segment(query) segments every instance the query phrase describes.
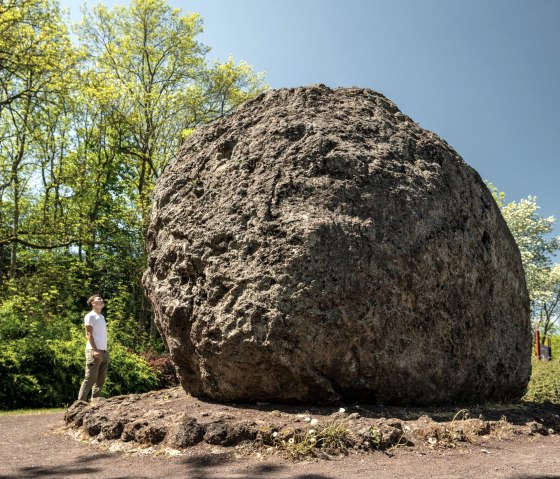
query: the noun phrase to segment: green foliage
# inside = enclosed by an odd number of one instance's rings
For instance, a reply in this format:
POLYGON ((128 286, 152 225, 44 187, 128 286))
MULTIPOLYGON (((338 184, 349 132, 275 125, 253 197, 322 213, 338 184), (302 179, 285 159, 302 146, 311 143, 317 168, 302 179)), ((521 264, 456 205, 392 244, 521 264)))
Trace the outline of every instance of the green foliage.
POLYGON ((67 22, 55 0, 7 0, 0 2, 0 408, 50 406, 73 401, 83 374, 83 318, 86 297, 97 291, 109 300, 105 311, 113 350, 107 394, 143 391, 157 386, 164 373, 154 373, 144 360, 129 352, 163 351, 140 281, 145 267, 145 238, 154 182, 170 164, 184 138, 202 124, 229 113, 232 108, 268 88, 246 62, 207 63, 208 48, 197 39, 202 30, 201 16, 172 9, 165 0, 131 0, 129 6, 94 6, 76 30, 77 45, 71 43, 67 22))
POLYGON ((0 114, 4 108, 9 108, 17 102, 23 103, 46 97, 50 93, 63 89, 65 85, 65 76, 71 66, 70 60, 74 57, 66 26, 62 21, 58 7, 54 2, 42 0, 3 0, 0 5, 0 90, 3 94, 0 98, 0 114))
POLYGON ((159 380, 156 372, 151 370, 144 358, 132 353, 122 345, 114 342, 109 342, 110 360, 110 371, 106 385, 104 390, 106 395, 111 396, 125 394, 146 392, 156 388, 159 384, 159 380))
POLYGON ((344 422, 335 420, 326 424, 326 425, 318 434, 318 442, 323 449, 336 450, 342 452, 346 452, 349 435, 349 432, 344 422))
POLYGON ((560 264, 552 264, 553 256, 560 250, 560 238, 549 236, 554 229, 555 217, 542 217, 539 213, 539 208, 536 198, 531 196, 518 202, 505 203, 505 193, 501 192, 490 182, 488 185, 519 248, 523 265, 531 303, 533 327, 539 322, 542 336, 552 333, 556 329, 560 310, 560 264))
MULTIPOLYGON (((41 260, 33 266, 33 274, 4 282, 3 299, 0 308, 0 409, 10 409, 18 407, 54 407, 72 403, 76 398, 84 373, 85 359, 84 355, 85 341, 83 322, 85 311, 80 305, 85 303, 78 293, 89 287, 89 279, 84 272, 83 265, 75 255, 62 255, 49 251, 29 252, 23 258, 34 256, 41 260)), ((158 376, 141 357, 128 351, 119 340, 119 327, 111 335, 111 361, 109 379, 104 390, 105 395, 146 391, 158 384, 158 376)), ((115 311, 122 302, 117 293, 115 311)))
POLYGON ((318 450, 324 450, 333 453, 343 454, 347 453, 350 433, 343 421, 334 420, 327 423, 318 432, 311 428, 307 433, 295 434, 288 438, 280 440, 280 445, 285 452, 292 458, 300 458, 308 456, 314 456, 318 450))
MULTIPOLYGON (((60 333, 61 328, 38 331, 17 339, 4 339, 0 351, 0 409, 48 407, 57 407, 70 404, 75 401, 84 373, 85 358, 84 353, 85 344, 83 330, 71 324, 66 323, 64 336, 54 339, 47 338, 60 333)), ((149 391, 158 385, 158 377, 143 358, 131 352, 120 343, 112 342, 110 346, 110 369, 108 379, 103 391, 105 396, 149 391)), ((4 321, 0 326, 3 334, 4 321)))
POLYGON ((122 179, 124 190, 139 214, 141 223, 145 222, 149 210, 151 193, 155 181, 173 159, 186 133, 199 125, 224 115, 236 106, 260 93, 265 87, 262 83, 262 75, 256 74, 246 62, 235 64, 232 58, 220 65, 219 61, 208 67, 205 57, 210 49, 198 41, 197 37, 202 31, 202 20, 198 14, 181 15, 180 10, 173 9, 163 0, 131 0, 130 6, 116 6, 110 10, 101 4, 87 12, 78 30, 88 67, 87 75, 92 81, 87 88, 87 95, 108 107, 118 152, 125 169, 122 179))
POLYGON ((382 438, 381 432, 378 427, 374 426, 373 425, 370 429, 370 440, 372 445, 374 449, 378 449, 380 447, 382 438))
POLYGON ((554 352, 559 353, 560 351, 558 348, 560 342, 557 338, 556 344, 557 346, 556 350, 553 345, 553 359, 550 361, 538 361, 533 355, 532 360, 532 373, 527 392, 522 400, 529 402, 544 403, 560 404, 560 360, 554 357, 554 352))
POLYGON ((3 335, 2 346, 0 350, 0 409, 12 409, 18 407, 51 407, 60 406, 65 403, 74 402, 77 382, 79 387, 79 379, 83 374, 83 369, 73 360, 72 347, 76 347, 68 337, 57 339, 48 338, 55 333, 48 329, 38 327, 35 323, 31 323, 29 330, 25 336, 16 338, 6 339, 4 335, 4 315, 0 327, 3 335))

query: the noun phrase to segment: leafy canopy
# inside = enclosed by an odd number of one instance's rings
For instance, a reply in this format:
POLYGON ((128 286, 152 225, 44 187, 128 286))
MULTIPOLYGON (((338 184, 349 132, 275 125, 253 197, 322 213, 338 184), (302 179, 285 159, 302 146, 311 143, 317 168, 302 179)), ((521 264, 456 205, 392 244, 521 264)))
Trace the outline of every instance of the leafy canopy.
POLYGON ((539 322, 542 328, 543 336, 552 332, 557 327, 559 311, 560 291, 560 264, 553 264, 553 258, 560 249, 560 238, 550 236, 554 229, 555 221, 554 216, 544 217, 539 214, 539 208, 536 197, 531 196, 518 202, 505 203, 505 194, 490 183, 488 185, 517 244, 520 251, 530 297, 533 325, 539 322))

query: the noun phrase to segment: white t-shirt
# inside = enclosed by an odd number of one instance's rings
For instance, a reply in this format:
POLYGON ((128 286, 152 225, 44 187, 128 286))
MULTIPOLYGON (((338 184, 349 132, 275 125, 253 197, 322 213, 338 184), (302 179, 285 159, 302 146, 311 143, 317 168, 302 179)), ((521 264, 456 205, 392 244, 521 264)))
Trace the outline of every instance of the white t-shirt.
MULTIPOLYGON (((84 318, 84 322, 86 326, 91 326, 93 330, 93 338, 96 346, 98 350, 107 350, 107 334, 106 323, 103 315, 95 313, 94 311, 90 311, 84 318)), ((86 346, 86 349, 93 349, 88 339, 86 346)))

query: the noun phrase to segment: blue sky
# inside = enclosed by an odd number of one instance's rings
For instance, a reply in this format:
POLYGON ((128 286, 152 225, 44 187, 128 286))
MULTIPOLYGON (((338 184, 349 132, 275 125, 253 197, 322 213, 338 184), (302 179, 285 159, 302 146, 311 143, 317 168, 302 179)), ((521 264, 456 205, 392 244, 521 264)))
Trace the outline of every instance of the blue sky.
MULTIPOLYGON (((169 4, 186 12, 197 12, 203 17, 205 30, 199 39, 212 49, 208 58, 226 60, 231 53, 236 61, 245 60, 257 70, 266 72, 266 81, 274 88, 323 83, 329 86, 356 86, 370 88, 386 95, 404 112, 425 128, 433 131, 448 142, 484 178, 506 193, 506 201, 517 201, 530 195, 537 196, 543 215, 557 217, 556 235, 560 235, 560 207, 558 187, 560 175, 560 0, 217 0, 169 0, 169 4)), ((61 0, 62 7, 70 9, 72 19, 76 21, 82 16, 75 1, 61 0)), ((105 5, 128 4, 125 0, 108 0, 105 5)), ((100 2, 88 0, 88 7, 100 2)))

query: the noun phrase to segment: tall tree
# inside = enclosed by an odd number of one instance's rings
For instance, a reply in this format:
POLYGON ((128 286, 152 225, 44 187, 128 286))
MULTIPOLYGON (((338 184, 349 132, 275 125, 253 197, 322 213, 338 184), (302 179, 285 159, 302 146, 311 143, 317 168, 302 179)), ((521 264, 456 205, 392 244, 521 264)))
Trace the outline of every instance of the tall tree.
POLYGON ((25 222, 31 216, 33 189, 39 162, 37 155, 38 135, 41 113, 67 92, 69 75, 73 66, 74 51, 57 4, 50 0, 7 0, 0 3, 0 167, 3 205, 0 229, 0 245, 9 245, 11 250, 10 276, 15 278, 17 271, 17 259, 18 249, 21 245, 36 248, 52 248, 52 244, 37 240, 42 234, 27 228, 25 222))
MULTIPOLYGON (((198 14, 183 15, 180 10, 173 9, 163 0, 132 0, 129 6, 117 6, 110 10, 101 4, 86 13, 78 31, 87 59, 89 70, 88 76, 96 79, 89 89, 99 92, 109 109, 110 116, 103 119, 110 125, 112 151, 118 152, 120 165, 120 193, 136 214, 128 215, 130 229, 137 231, 133 236, 141 241, 140 248, 131 248, 140 255, 133 279, 134 295, 142 297, 142 305, 132 308, 139 312, 141 324, 148 324, 147 304, 141 290, 140 281, 145 259, 144 244, 154 183, 174 158, 186 136, 197 126, 226 114, 234 107, 264 90, 261 74, 255 74, 250 66, 243 62, 236 64, 231 58, 223 64, 216 62, 209 65, 205 58, 210 49, 198 41, 197 37, 202 31, 202 21, 198 14)), ((155 334, 155 326, 151 320, 151 331, 155 334)))
POLYGON ((132 0, 130 6, 108 9, 100 4, 85 14, 83 23, 77 28, 80 44, 73 46, 55 0, 0 0, 0 282, 8 276, 13 280, 0 294, 9 295, 8 291, 27 291, 31 297, 41 297, 41 281, 48 292, 48 283, 57 283, 57 294, 78 297, 84 289, 97 289, 115 300, 110 305, 128 342, 133 344, 145 328, 152 325, 140 282, 145 263, 145 234, 154 183, 172 160, 184 138, 197 126, 228 113, 234 107, 267 88, 246 62, 207 63, 208 48, 196 40, 203 27, 198 14, 183 15, 162 0, 132 0))
POLYGON ((180 10, 173 9, 163 0, 132 0, 129 6, 117 6, 110 10, 102 5, 95 6, 92 12, 86 14, 79 30, 81 40, 90 56, 91 67, 104 79, 106 89, 112 89, 114 121, 120 132, 120 151, 126 160, 127 180, 145 227, 154 182, 173 159, 186 133, 201 124, 228 113, 235 106, 257 94, 264 88, 261 75, 254 74, 250 66, 242 62, 236 65, 230 58, 225 64, 207 65, 205 57, 210 50, 195 38, 202 32, 202 22, 198 14, 181 15, 180 10))
POLYGON ((33 405, 47 397, 54 401, 68 396, 75 375, 67 372, 77 352, 83 349, 82 323, 84 299, 95 290, 109 297, 108 312, 115 355, 113 379, 137 378, 139 384, 145 384, 145 372, 125 348, 141 351, 158 344, 148 334, 154 331, 140 281, 145 265, 144 237, 154 182, 170 163, 184 138, 197 126, 227 113, 235 106, 266 88, 247 63, 222 62, 206 63, 208 48, 196 41, 203 24, 197 15, 182 15, 161 0, 133 0, 130 6, 108 10, 100 5, 87 14, 78 32, 82 43, 73 46, 56 0, 0 0, 0 384, 0 403, 6 399, 5 389, 15 405, 32 397, 33 405), (133 364, 139 367, 137 375, 129 369, 133 364), (124 369, 119 376, 119 356, 124 369))
POLYGON ((546 335, 557 332, 560 319, 560 264, 556 264, 543 274, 541 288, 534 300, 534 310, 538 315, 539 326, 543 334, 543 344, 546 335))
POLYGON ((504 193, 499 191, 490 182, 489 186, 507 224, 520 250, 531 302, 531 310, 533 326, 539 321, 543 338, 554 330, 558 320, 560 295, 560 264, 553 264, 553 258, 560 249, 560 238, 550 236, 554 228, 555 220, 554 216, 546 217, 540 216, 537 200, 533 195, 518 202, 512 202, 506 203, 504 193))

